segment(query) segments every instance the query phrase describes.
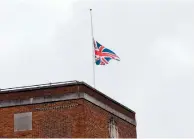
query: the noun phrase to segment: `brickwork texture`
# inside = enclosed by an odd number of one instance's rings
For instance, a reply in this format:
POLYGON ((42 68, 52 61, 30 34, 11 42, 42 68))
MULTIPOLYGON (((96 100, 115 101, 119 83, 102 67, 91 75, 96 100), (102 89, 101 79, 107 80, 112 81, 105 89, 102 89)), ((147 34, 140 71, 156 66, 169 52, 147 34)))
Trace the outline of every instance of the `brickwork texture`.
POLYGON ((117 123, 119 135, 120 138, 136 138, 136 127, 133 125, 117 117, 88 101, 84 99, 79 99, 75 100, 69 100, 57 102, 52 102, 39 104, 20 106, 8 107, 4 108, 0 108, 0 137, 9 138, 47 138, 45 137, 54 138, 109 138, 109 132, 108 123, 110 118, 113 117, 117 123), (23 112, 32 112, 32 130, 28 131, 18 131, 14 132, 14 114, 23 112))

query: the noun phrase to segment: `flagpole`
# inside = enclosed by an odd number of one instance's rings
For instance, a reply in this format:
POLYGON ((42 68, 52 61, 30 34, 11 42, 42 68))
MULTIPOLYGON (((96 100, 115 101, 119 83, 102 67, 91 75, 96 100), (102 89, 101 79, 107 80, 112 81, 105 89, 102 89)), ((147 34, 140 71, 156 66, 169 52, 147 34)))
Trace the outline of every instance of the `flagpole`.
POLYGON ((93 29, 92 15, 92 9, 90 9, 91 23, 91 28, 92 42, 92 53, 93 61, 92 59, 93 71, 93 83, 95 89, 95 55, 94 46, 94 42, 93 29))

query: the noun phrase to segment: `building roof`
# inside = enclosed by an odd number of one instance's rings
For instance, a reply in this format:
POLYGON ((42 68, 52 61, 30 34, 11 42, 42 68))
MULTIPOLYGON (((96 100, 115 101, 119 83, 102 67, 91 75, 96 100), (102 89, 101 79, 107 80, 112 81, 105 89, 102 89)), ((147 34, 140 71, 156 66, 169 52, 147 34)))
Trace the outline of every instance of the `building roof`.
POLYGON ((134 116, 135 114, 135 112, 127 107, 118 102, 111 98, 106 95, 93 87, 86 83, 82 81, 75 81, 77 80, 73 81, 59 82, 53 83, 43 84, 28 86, 16 87, 12 88, 0 89, 0 95, 12 93, 22 92, 26 92, 27 93, 29 91, 39 90, 46 89, 57 88, 61 87, 76 86, 83 86, 87 88, 91 91, 93 92, 89 94, 92 95, 90 94, 94 95, 98 95, 97 97, 100 99, 105 99, 112 103, 113 103, 120 106, 121 107, 126 110, 131 113, 133 113, 134 116))

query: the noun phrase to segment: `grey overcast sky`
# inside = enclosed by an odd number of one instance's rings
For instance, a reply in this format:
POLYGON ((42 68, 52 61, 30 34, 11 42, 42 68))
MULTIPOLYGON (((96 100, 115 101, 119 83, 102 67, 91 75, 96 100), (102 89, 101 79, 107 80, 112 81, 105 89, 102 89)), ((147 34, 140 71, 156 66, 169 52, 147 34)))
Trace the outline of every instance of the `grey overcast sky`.
POLYGON ((137 133, 139 138, 152 137, 194 137, 194 108, 194 77, 193 73, 194 69, 194 1, 190 0, 151 0, 147 1, 133 0, 90 0, 86 1, 80 0, 0 0, 0 88, 64 81, 75 80, 85 81, 92 86, 92 55, 90 19, 89 8, 93 8, 94 38, 106 47, 112 49, 121 58, 121 62, 111 61, 109 65, 103 66, 96 66, 96 88, 135 111, 137 120, 137 133))

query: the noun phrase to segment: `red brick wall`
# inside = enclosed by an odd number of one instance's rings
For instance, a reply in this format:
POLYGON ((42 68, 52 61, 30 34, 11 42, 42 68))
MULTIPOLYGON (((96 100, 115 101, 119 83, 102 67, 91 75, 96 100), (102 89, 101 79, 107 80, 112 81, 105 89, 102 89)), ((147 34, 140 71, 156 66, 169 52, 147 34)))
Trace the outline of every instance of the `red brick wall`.
POLYGON ((21 106, 4 108, 0 108, 0 137, 23 137, 27 138, 36 137, 42 138, 47 137, 83 137, 84 135, 83 129, 84 125, 84 121, 82 119, 84 118, 83 107, 83 101, 81 98, 80 100, 60 101, 62 102, 49 103, 33 105, 21 106), (18 113, 20 112, 32 112, 32 130, 30 131, 24 131, 14 132, 14 113, 18 113), (37 108, 52 108, 57 106, 63 106, 65 107, 60 109, 40 110, 35 109, 37 108), (78 104, 78 105, 70 107, 66 107, 66 106, 70 106, 73 104, 78 104))
POLYGON ((85 100, 84 102, 85 120, 86 132, 86 136, 84 137, 91 138, 97 137, 104 138, 109 138, 109 129, 108 124, 111 117, 113 116, 118 126, 119 138, 136 138, 136 127, 133 125, 115 116, 108 112, 93 104, 85 100))
MULTIPOLYGON (((81 138, 85 137, 90 138, 100 137, 101 138, 105 137, 109 137, 108 127, 108 123, 109 119, 112 115, 108 112, 93 104, 83 99, 73 100, 57 102, 41 104, 23 106, 0 108, 0 137, 23 137, 27 138, 36 137, 40 138, 49 137, 62 137, 66 138, 68 137, 77 138, 75 137, 81 138), (32 112, 32 131, 24 131, 14 132, 14 113, 18 113, 21 112, 32 112)), ((127 138, 132 137, 136 137, 136 130, 134 126, 123 120, 117 117, 114 117, 118 125, 119 133, 119 137, 123 137, 127 138)))

